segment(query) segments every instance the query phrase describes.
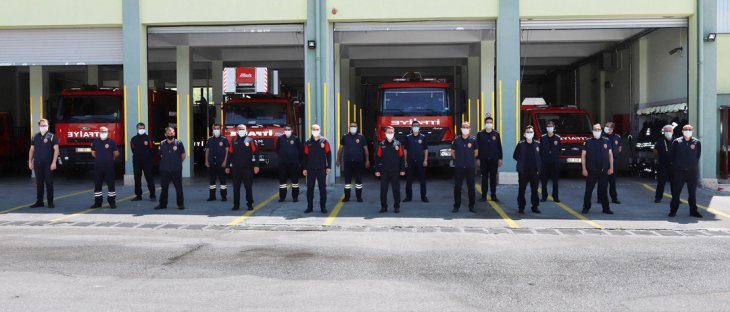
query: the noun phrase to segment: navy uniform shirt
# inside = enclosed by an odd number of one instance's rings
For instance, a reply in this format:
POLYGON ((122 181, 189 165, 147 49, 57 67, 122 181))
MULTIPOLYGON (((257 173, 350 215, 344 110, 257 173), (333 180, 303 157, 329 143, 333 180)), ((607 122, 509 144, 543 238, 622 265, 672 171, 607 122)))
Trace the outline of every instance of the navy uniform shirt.
POLYGON ((671 158, 672 146, 673 140, 666 140, 665 138, 661 138, 655 143, 654 149, 657 153, 658 164, 663 167, 667 167, 671 166, 671 158))
POLYGON ((343 158, 345 162, 351 161, 358 162, 364 162, 364 147, 366 147, 367 142, 362 134, 357 134, 353 135, 348 133, 342 136, 340 144, 344 149, 344 153, 343 158))
POLYGON ((424 162, 424 151, 428 151, 428 144, 427 146, 425 135, 420 133, 417 135, 412 134, 407 136, 404 148, 408 151, 407 156, 407 161, 412 162, 424 162))
POLYGON ((331 150, 329 142, 325 138, 321 137, 318 139, 311 138, 304 143, 303 164, 306 170, 322 170, 331 168, 331 150))
POLYGON ((92 142, 91 146, 91 150, 95 152, 95 168, 112 168, 114 165, 114 152, 117 151, 117 146, 114 140, 109 138, 105 140, 101 140, 99 137, 92 142))
POLYGON ((221 166, 226 158, 226 154, 229 148, 229 142, 227 138, 223 136, 216 137, 212 135, 207 142, 206 148, 208 152, 208 158, 207 160, 210 166, 221 166))
POLYGON ((185 153, 185 149, 183 143, 175 138, 171 143, 166 140, 162 140, 160 147, 160 171, 173 172, 182 171, 182 160, 181 155, 185 153))
POLYGON ((259 160, 256 141, 248 136, 243 137, 237 136, 233 139, 229 149, 230 156, 229 159, 229 167, 234 168, 242 168, 259 167, 258 159, 259 160))
POLYGON ((610 168, 609 152, 611 148, 611 145, 607 138, 603 137, 599 139, 591 138, 584 142, 584 149, 586 152, 586 162, 585 166, 588 171, 606 171, 610 168))
POLYGON ((31 144, 34 148, 34 156, 33 154, 34 165, 50 165, 53 161, 54 150, 54 146, 57 146, 59 144, 58 139, 54 134, 50 132, 46 132, 46 134, 42 136, 39 132, 35 135, 31 144))
POLYGON ((673 169, 680 171, 689 171, 698 170, 698 164, 701 154, 701 144, 699 140, 695 138, 691 138, 688 142, 683 136, 673 141, 670 149, 672 157, 671 158, 671 162, 673 169))
POLYGON ((539 171, 541 164, 541 158, 540 156, 541 152, 540 143, 533 140, 533 143, 528 143, 523 139, 516 147, 513 155, 513 159, 517 160, 516 171, 521 172, 535 172, 539 171))
POLYGON ((151 163, 153 158, 153 147, 154 145, 151 138, 147 134, 139 135, 139 134, 134 136, 131 140, 131 148, 133 155, 133 162, 138 164, 151 163))
POLYGON ((381 172, 396 173, 405 171, 405 165, 403 147, 399 141, 395 139, 389 143, 387 139, 379 142, 376 153, 376 166, 375 168, 376 172, 381 172))
POLYGON ((288 139, 285 134, 278 137, 276 145, 276 149, 277 155, 281 164, 301 164, 302 156, 302 144, 299 138, 292 134, 288 139))
POLYGON ((618 159, 619 153, 619 147, 620 147, 622 143, 622 139, 620 135, 614 132, 613 134, 609 135, 604 133, 603 136, 609 140, 609 143, 613 153, 613 156, 614 160, 618 159))
POLYGON ((477 134, 476 142, 478 140, 479 158, 481 160, 496 160, 503 159, 503 153, 501 141, 500 136, 498 132, 494 130, 488 133, 484 129, 477 134))
POLYGON ((540 154, 542 162, 548 164, 556 164, 560 162, 561 146, 561 140, 560 135, 554 134, 551 136, 545 135, 540 138, 540 154))
POLYGON ((475 168, 475 160, 474 151, 477 150, 477 140, 470 136, 465 139, 461 136, 458 136, 452 144, 452 148, 455 152, 454 167, 457 168, 475 168))

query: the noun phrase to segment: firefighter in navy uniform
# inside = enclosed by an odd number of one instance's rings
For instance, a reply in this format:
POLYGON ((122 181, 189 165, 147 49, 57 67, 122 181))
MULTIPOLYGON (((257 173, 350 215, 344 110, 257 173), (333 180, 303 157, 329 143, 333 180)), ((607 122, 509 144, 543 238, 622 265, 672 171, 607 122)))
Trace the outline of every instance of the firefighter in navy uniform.
POLYGON ((287 194, 287 183, 291 181, 292 196, 293 202, 298 202, 298 197, 300 192, 299 183, 299 178, 301 173, 302 151, 302 142, 298 137, 292 134, 292 126, 287 124, 284 128, 284 134, 279 137, 276 144, 276 150, 279 161, 278 167, 278 173, 280 185, 279 188, 279 202, 284 202, 287 194))
POLYGON ((672 200, 671 200, 669 217, 675 217, 679 205, 682 189, 685 183, 687 184, 688 197, 688 201, 690 212, 690 216, 702 219, 702 215, 698 212, 698 208, 696 202, 696 191, 698 184, 698 164, 701 154, 701 142, 697 139, 692 137, 693 126, 689 125, 683 126, 682 131, 683 136, 674 140, 671 147, 671 162, 673 171, 672 182, 672 200))
POLYGON ((310 213, 313 211, 313 202, 315 182, 318 184, 320 197, 320 209, 322 213, 327 213, 326 204, 326 177, 331 171, 331 150, 329 142, 324 138, 320 136, 320 126, 314 123, 311 127, 311 132, 312 136, 306 141, 304 146, 303 161, 304 168, 303 173, 307 180, 307 209, 303 212, 310 213))
POLYGON ((475 205, 475 186, 474 182, 475 170, 475 162, 479 162, 479 150, 477 146, 477 140, 470 136, 470 126, 469 122, 463 122, 461 128, 461 135, 457 137, 452 144, 451 153, 454 160, 454 177, 455 181, 454 190, 454 204, 453 213, 457 213, 461 205, 461 193, 462 183, 465 179, 467 188, 469 202, 469 211, 475 213, 474 207, 475 205))
POLYGON ((226 173, 231 173, 233 184, 234 202, 232 210, 240 210, 240 196, 241 184, 242 182, 246 191, 247 210, 253 210, 253 196, 252 187, 254 174, 258 174, 260 169, 259 164, 259 158, 257 150, 256 141, 247 135, 247 127, 240 123, 237 127, 237 135, 232 142, 229 150, 230 154, 228 168, 226 168, 226 173))
POLYGON ((106 182, 107 188, 107 200, 111 208, 116 208, 115 173, 114 159, 119 155, 116 142, 112 139, 108 138, 108 128, 103 126, 99 128, 99 137, 92 142, 91 147, 91 154, 94 159, 94 204, 89 208, 100 208, 103 202, 102 191, 102 184, 106 182))
POLYGON ((558 182, 560 173, 561 137, 555 133, 555 125, 553 121, 548 121, 546 125, 547 135, 542 136, 540 139, 540 156, 541 160, 540 175, 542 187, 542 196, 541 201, 544 202, 548 199, 548 181, 552 180, 553 187, 552 192, 553 201, 559 203, 559 186, 558 182))
POLYGON ((152 168, 154 150, 153 149, 154 145, 152 139, 146 132, 146 127, 144 123, 137 123, 137 134, 131 140, 130 145, 133 156, 134 191, 136 196, 131 201, 137 201, 142 200, 142 189, 141 182, 142 174, 144 174, 151 200, 155 200, 156 199, 152 168))
POLYGON ((503 153, 500 135, 497 131, 493 130, 493 119, 490 115, 485 118, 485 129, 477 134, 477 140, 478 144, 481 178, 482 195, 480 201, 486 201, 486 196, 488 191, 490 192, 492 201, 499 202, 496 192, 498 168, 502 166, 503 160, 503 153))
POLYGON ((45 119, 41 119, 38 124, 39 126, 39 132, 33 138, 29 151, 29 156, 28 168, 35 173, 37 192, 36 202, 30 206, 32 208, 43 207, 44 185, 47 191, 47 200, 48 208, 54 208, 53 195, 54 197, 53 173, 56 169, 56 163, 59 153, 59 145, 58 138, 52 133, 48 132, 49 122, 45 119))
POLYGON ((412 200, 412 182, 417 174, 420 184, 420 193, 422 202, 429 202, 427 196, 426 173, 426 168, 428 164, 428 147, 425 136, 420 133, 420 123, 414 120, 411 124, 412 128, 412 134, 406 137, 406 141, 404 142, 406 163, 406 181, 405 192, 406 194, 404 202, 408 202, 412 200))
POLYGON ((179 210, 184 210, 184 200, 182 184, 182 164, 186 157, 185 148, 182 142, 175 138, 175 131, 171 126, 164 129, 166 139, 161 142, 160 147, 160 181, 162 190, 160 191, 159 205, 153 209, 166 209, 168 201, 168 193, 170 182, 174 185, 176 192, 176 201, 179 210))
POLYGON ((665 185, 669 182, 671 187, 671 170, 672 172, 671 158, 673 135, 674 130, 672 125, 665 125, 663 128, 662 138, 658 139, 653 149, 656 161, 657 175, 657 184, 654 203, 659 203, 661 200, 664 194, 665 185))
POLYGON ((208 139, 205 151, 205 165, 208 169, 209 183, 209 197, 207 201, 216 201, 216 180, 220 181, 220 191, 221 201, 227 201, 227 193, 226 174, 225 169, 227 165, 228 150, 230 145, 227 137, 221 134, 221 126, 217 124, 212 125, 213 136, 208 139))
MULTIPOLYGON (((604 128, 604 132, 603 136, 608 139, 613 154, 613 158, 614 170, 617 163, 618 157, 622 150, 622 139, 620 135, 614 132, 615 124, 612 122, 606 122, 604 128)), ((615 170, 610 174, 608 175, 609 193, 612 203, 617 204, 621 203, 618 198, 616 183, 615 170)))
POLYGON ((363 189, 362 178, 363 170, 370 167, 369 158, 369 152, 366 139, 362 134, 358 133, 357 123, 354 122, 350 124, 349 133, 342 136, 340 143, 342 147, 338 151, 336 166, 340 166, 340 164, 344 164, 344 177, 345 181, 344 190, 344 197, 343 202, 348 202, 350 198, 352 186, 352 179, 354 176, 355 182, 355 186, 357 201, 362 203, 362 193, 363 189), (344 155, 344 163, 343 160, 343 153, 344 155))
POLYGON ((375 175, 380 177, 380 196, 381 206, 380 213, 387 212, 387 204, 388 186, 392 188, 394 203, 394 213, 400 213, 400 177, 405 175, 405 169, 404 150, 402 145, 399 141, 394 139, 394 127, 388 126, 385 131, 386 135, 386 140, 379 142, 376 153, 375 170, 375 175))
POLYGON ((593 138, 589 139, 585 142, 581 157, 582 173, 586 178, 586 183, 582 213, 584 214, 588 213, 591 207, 591 198, 594 187, 598 184, 597 194, 603 209, 603 213, 609 214, 613 214, 609 206, 607 191, 607 184, 608 176, 613 172, 614 168, 613 157, 610 143, 607 138, 601 137, 601 128, 600 124, 593 125, 593 138))
POLYGON ((531 210, 535 213, 542 213, 538 208, 539 204, 538 189, 538 180, 539 168, 541 168, 541 150, 540 143, 534 141, 534 130, 532 126, 527 126, 524 135, 525 139, 517 145, 513 154, 513 159, 517 160, 516 169, 518 173, 519 188, 517 202, 518 200, 518 212, 523 215, 526 204, 525 195, 527 185, 529 182, 531 193, 531 210))

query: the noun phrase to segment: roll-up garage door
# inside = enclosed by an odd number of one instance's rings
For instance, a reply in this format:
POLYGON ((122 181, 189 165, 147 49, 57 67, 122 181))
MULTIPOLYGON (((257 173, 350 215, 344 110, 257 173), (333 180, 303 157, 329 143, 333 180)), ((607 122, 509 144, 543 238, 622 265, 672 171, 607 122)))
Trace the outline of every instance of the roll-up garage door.
POLYGON ((685 18, 635 18, 631 19, 565 19, 561 20, 555 19, 525 20, 521 20, 521 29, 547 30, 558 29, 615 29, 638 28, 669 28, 688 27, 688 20, 685 18))
POLYGON ((56 65, 98 65, 123 64, 122 37, 122 28, 87 28, 71 29, 0 29, 0 66, 56 65))

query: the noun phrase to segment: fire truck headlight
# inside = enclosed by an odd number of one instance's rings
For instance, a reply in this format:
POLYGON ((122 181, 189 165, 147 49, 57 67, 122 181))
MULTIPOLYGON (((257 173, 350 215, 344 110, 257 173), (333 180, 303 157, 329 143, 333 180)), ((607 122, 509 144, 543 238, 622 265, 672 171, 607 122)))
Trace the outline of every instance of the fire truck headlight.
POLYGON ((451 156, 451 150, 449 149, 441 149, 439 153, 441 157, 447 157, 451 156))

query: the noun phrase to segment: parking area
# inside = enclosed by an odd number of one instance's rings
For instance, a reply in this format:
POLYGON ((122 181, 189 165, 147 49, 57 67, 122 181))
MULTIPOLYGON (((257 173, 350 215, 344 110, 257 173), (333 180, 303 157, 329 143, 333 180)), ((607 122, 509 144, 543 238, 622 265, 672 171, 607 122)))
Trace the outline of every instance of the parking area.
MULTIPOLYGON (((379 183, 374 177, 365 181, 364 202, 342 202, 342 183, 328 186, 327 214, 316 211, 308 215, 303 212, 306 206, 305 187, 298 203, 291 202, 291 194, 285 203, 278 202, 278 182, 273 175, 265 174, 256 178, 254 184, 254 211, 232 211, 232 193, 228 202, 207 202, 208 188, 206 180, 201 178, 187 180, 184 186, 186 210, 178 210, 173 204, 167 210, 152 210, 156 203, 149 200, 147 194, 144 201, 131 202, 133 187, 117 186, 118 208, 87 209, 93 202, 92 182, 84 178, 58 178, 56 182, 56 208, 27 208, 34 201, 35 191, 34 181, 28 178, 2 179, 0 186, 8 194, 0 205, 0 225, 63 225, 141 228, 199 228, 270 227, 274 226, 321 229, 332 228, 369 231, 393 229, 494 229, 525 230, 531 231, 543 229, 646 230, 670 230, 681 231, 704 230, 730 230, 730 197, 705 189, 698 190, 698 200, 704 219, 689 218, 686 201, 680 207, 680 212, 676 218, 668 218, 669 195, 660 203, 653 203, 654 181, 634 178, 620 178, 618 182, 620 205, 612 204, 615 215, 601 214, 600 205, 595 204, 589 214, 581 215, 584 181, 578 177, 561 179, 561 203, 549 201, 540 204, 541 214, 518 214, 516 201, 517 185, 499 185, 498 190, 499 202, 477 202, 476 213, 470 213, 463 205, 460 212, 452 214, 453 184, 451 179, 431 178, 429 182, 429 204, 416 201, 402 204, 400 215, 393 213, 391 196, 391 212, 379 214, 379 183)), ((169 196, 174 202, 174 187, 169 196)), ((477 199, 481 189, 477 186, 477 199)), ((681 198, 687 199, 686 191, 681 198)))

